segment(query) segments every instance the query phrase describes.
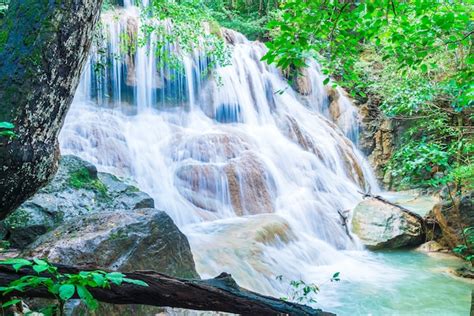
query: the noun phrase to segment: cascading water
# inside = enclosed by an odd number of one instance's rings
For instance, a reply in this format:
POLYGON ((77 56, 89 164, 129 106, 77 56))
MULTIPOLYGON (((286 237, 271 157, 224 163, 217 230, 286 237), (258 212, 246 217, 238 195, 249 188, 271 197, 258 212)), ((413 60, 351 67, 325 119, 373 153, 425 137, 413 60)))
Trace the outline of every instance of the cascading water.
MULTIPOLYGON (((153 197, 157 208, 166 211, 189 238, 199 274, 204 277, 212 277, 223 271, 231 273, 242 286, 275 296, 287 296, 287 285, 276 279, 279 274, 290 280, 303 279, 321 284, 337 271, 341 273, 345 282, 362 286, 369 282, 372 287, 381 290, 386 283, 403 277, 403 273, 380 263, 378 259, 362 249, 355 236, 349 235, 338 212, 352 209, 361 199, 360 191, 377 190, 377 184, 365 160, 355 147, 358 124, 356 110, 341 90, 325 89, 317 63, 311 63, 306 76, 308 93, 304 96, 295 92, 277 69, 260 61, 265 52, 264 44, 249 41, 241 34, 228 30, 221 30, 232 51, 231 65, 219 68, 210 76, 203 75, 208 59, 198 52, 184 56, 182 70, 160 65, 154 53, 153 41, 132 51, 124 51, 122 39, 135 40, 140 24, 137 9, 129 6, 126 10, 114 11, 103 15, 105 57, 95 49, 85 70, 73 105, 60 136, 62 152, 77 155, 97 165, 99 169, 127 178, 153 197), (105 58, 106 63, 98 75, 96 62, 105 58)), ((331 310, 343 304, 339 291, 345 284, 328 287, 318 296, 319 306, 331 310)))

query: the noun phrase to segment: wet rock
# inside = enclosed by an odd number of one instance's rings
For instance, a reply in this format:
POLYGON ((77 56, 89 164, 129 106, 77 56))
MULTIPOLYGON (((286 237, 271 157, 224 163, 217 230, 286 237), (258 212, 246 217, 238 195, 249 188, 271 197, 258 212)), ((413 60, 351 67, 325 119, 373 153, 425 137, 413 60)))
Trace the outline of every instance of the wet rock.
POLYGON ((474 279, 474 268, 472 267, 462 267, 460 268, 455 270, 455 275, 465 278, 474 279))
POLYGON ((382 100, 377 95, 369 95, 367 102, 359 107, 359 115, 361 119, 362 125, 359 135, 359 146, 363 152, 367 155, 379 182, 387 188, 391 188, 393 180, 390 172, 386 171, 386 167, 398 143, 405 128, 402 121, 395 121, 388 118, 381 112, 380 107, 382 100))
POLYGON ((196 206, 207 211, 216 212, 225 208, 228 203, 227 195, 225 191, 227 184, 224 171, 220 166, 209 164, 204 165, 200 164, 191 164, 180 167, 176 172, 176 177, 175 184, 182 195, 196 206))
POLYGON ((391 249, 414 246, 421 244, 424 240, 425 236, 423 224, 420 219, 403 211, 399 208, 380 201, 376 199, 367 199, 363 201, 354 209, 352 221, 352 230, 369 249, 391 249))
POLYGON ((445 200, 435 205, 429 216, 435 219, 441 230, 441 237, 439 242, 443 245, 453 248, 460 244, 464 244, 463 229, 474 226, 474 191, 463 194, 461 198, 454 198, 455 204, 449 199, 445 200))
POLYGON ((224 162, 230 159, 238 157, 243 152, 249 149, 249 145, 243 139, 236 135, 221 133, 209 133, 188 139, 178 146, 173 155, 174 160, 184 160, 189 158, 203 162, 224 162))
POLYGON ((175 183, 180 193, 196 206, 205 210, 215 212, 219 212, 226 208, 232 208, 233 212, 240 216, 274 212, 273 198, 276 190, 273 178, 266 170, 264 165, 257 156, 248 151, 236 158, 228 160, 226 164, 190 164, 184 165, 177 170, 175 183))
POLYGON ((64 222, 81 216, 112 209, 117 210, 130 210, 140 208, 154 208, 154 202, 152 198, 134 186, 124 183, 114 176, 106 173, 98 173, 95 166, 75 156, 63 156, 60 161, 59 169, 51 182, 7 217, 1 224, 3 236, 15 247, 23 248, 32 242, 39 236, 55 228, 64 222))
POLYGON ((438 252, 445 252, 449 250, 445 247, 444 247, 437 242, 432 240, 425 243, 416 248, 417 251, 425 253, 438 252))
POLYGON ((276 189, 273 179, 265 169, 264 165, 257 156, 249 152, 240 157, 232 160, 224 169, 226 173, 230 198, 233 208, 237 215, 251 215, 265 213, 270 213, 274 212, 274 207, 273 202, 276 189))
POLYGON ((214 275, 218 270, 231 271, 233 276, 239 279, 239 275, 247 287, 251 287, 249 283, 255 282, 248 275, 254 271, 264 275, 273 275, 272 266, 274 262, 264 255, 266 247, 270 246, 277 249, 298 240, 297 236, 285 219, 275 214, 261 214, 253 216, 240 218, 236 220, 222 220, 213 222, 208 225, 197 226, 189 233, 190 241, 195 252, 195 260, 199 271, 207 275, 214 275), (236 267, 235 262, 246 262, 236 267), (211 263, 219 261, 219 267, 211 263), (213 242, 201 242, 208 239, 213 242))
POLYGON ((306 96, 311 94, 312 92, 312 83, 307 69, 305 68, 301 68, 296 74, 293 81, 293 85, 296 91, 301 94, 306 96))
POLYGON ((109 211, 87 215, 64 224, 48 233, 42 236, 23 251, 22 256, 46 257, 53 262, 59 262, 72 265, 92 265, 116 270, 127 271, 150 269, 171 275, 187 278, 198 277, 194 267, 194 262, 187 239, 179 230, 168 215, 164 212, 153 209, 138 209, 130 211, 109 211))
MULTIPOLYGON (((139 270, 154 270, 172 276, 184 278, 199 278, 187 238, 176 226, 166 213, 155 209, 138 209, 130 211, 110 211, 87 215, 76 220, 69 222, 42 236, 24 251, 20 256, 48 258, 50 261, 73 265, 88 265, 125 272, 139 270)), ((99 308, 93 315, 154 315, 162 311, 162 308, 146 306, 101 304, 99 308)), ((68 308, 72 315, 87 315, 92 314, 78 301, 71 301, 68 308)), ((40 301, 36 303, 45 306, 44 302, 40 301)))

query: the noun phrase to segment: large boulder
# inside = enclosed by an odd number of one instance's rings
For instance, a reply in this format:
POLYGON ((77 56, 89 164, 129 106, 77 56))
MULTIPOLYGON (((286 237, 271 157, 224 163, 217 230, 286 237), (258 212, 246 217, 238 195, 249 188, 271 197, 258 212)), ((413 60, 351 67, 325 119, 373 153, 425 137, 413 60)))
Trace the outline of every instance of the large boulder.
POLYGON ((369 249, 391 249, 415 246, 421 244, 425 238, 424 226, 423 222, 420 218, 402 210, 401 208, 383 202, 374 198, 363 200, 354 210, 352 221, 352 230, 369 249))
POLYGON ((22 249, 32 242, 39 236, 51 230, 65 222, 74 218, 99 212, 111 210, 131 210, 139 208, 154 208, 154 202, 152 198, 134 186, 127 184, 110 174, 98 172, 95 166, 75 156, 63 156, 60 161, 59 170, 50 183, 8 216, 0 225, 3 236, 15 247, 22 249))
POLYGON ((446 199, 435 205, 428 217, 430 218, 434 218, 438 224, 441 230, 441 237, 439 241, 442 245, 452 248, 464 243, 463 230, 468 227, 474 227, 474 191, 463 194, 460 198, 455 198, 454 201, 458 207, 454 206, 452 200, 446 196, 442 196, 446 199))
MULTIPOLYGON (((65 224, 42 236, 22 252, 21 256, 46 258, 53 262, 74 265, 90 265, 124 272, 138 270, 154 270, 172 276, 184 278, 199 278, 187 238, 176 226, 166 213, 155 209, 137 209, 129 211, 113 211, 90 214, 65 224)), ((162 308, 147 306, 101 304, 98 310, 92 313, 79 301, 74 300, 67 305, 68 315, 156 315, 162 312, 162 308)), ((30 303, 35 306, 43 306, 48 303, 42 300, 35 300, 30 303)))
POLYGON ((64 224, 39 238, 22 252, 22 256, 46 258, 53 262, 59 262, 70 265, 90 265, 122 271, 145 270, 154 270, 170 275, 186 278, 198 278, 189 244, 186 237, 176 226, 171 219, 165 212, 154 209, 137 209, 128 211, 112 211, 90 214, 64 224))

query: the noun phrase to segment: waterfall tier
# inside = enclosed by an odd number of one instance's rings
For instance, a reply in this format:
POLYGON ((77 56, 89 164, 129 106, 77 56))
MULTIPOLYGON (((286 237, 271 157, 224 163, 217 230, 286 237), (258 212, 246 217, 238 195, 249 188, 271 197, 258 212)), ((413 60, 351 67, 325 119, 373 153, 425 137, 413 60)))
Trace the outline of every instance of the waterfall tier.
MULTIPOLYGON (((62 152, 77 155, 95 164, 101 169, 129 179, 154 198, 156 207, 166 211, 188 236, 195 256, 198 270, 204 277, 216 275, 224 270, 233 274, 241 285, 273 295, 283 294, 285 286, 276 281, 274 276, 282 274, 289 279, 298 279, 305 274, 315 281, 323 281, 336 271, 347 271, 365 264, 363 276, 347 272, 348 277, 355 281, 369 277, 382 277, 385 272, 360 259, 354 259, 350 252, 361 249, 356 237, 348 235, 339 213, 353 208, 362 199, 359 191, 376 190, 377 185, 365 159, 355 147, 358 122, 355 108, 342 90, 324 86, 318 65, 312 62, 295 84, 300 92, 293 89, 279 70, 260 61, 266 50, 262 43, 249 41, 241 34, 225 29, 219 32, 232 53, 231 64, 206 71, 211 58, 197 49, 192 53, 181 54, 181 65, 176 68, 159 60, 155 55, 157 36, 152 36, 144 45, 137 45, 141 24, 137 8, 129 8, 104 14, 102 44, 94 48, 60 137, 62 152), (132 43, 136 50, 123 45, 124 39, 132 43)), ((179 53, 179 44, 165 48, 179 53)))

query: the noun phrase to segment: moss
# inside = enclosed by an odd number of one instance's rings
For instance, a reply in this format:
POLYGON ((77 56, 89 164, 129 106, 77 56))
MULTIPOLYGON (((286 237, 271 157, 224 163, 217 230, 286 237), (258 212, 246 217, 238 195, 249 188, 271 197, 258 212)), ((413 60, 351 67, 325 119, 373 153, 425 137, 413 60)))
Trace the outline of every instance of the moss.
POLYGON ((22 209, 18 209, 18 210, 14 212, 6 219, 5 220, 5 224, 9 227, 13 229, 17 227, 22 227, 29 223, 30 217, 30 216, 28 212, 22 209))
POLYGON ((87 189, 94 190, 100 197, 104 198, 108 197, 108 193, 107 188, 100 180, 91 176, 87 168, 81 168, 80 169, 70 174, 69 181, 69 185, 74 188, 79 189, 87 189))
POLYGON ((0 52, 2 52, 7 41, 9 33, 8 29, 2 29, 4 30, 0 30, 0 52))
POLYGON ((137 187, 132 185, 128 187, 127 191, 131 193, 141 192, 139 191, 141 190, 137 187))
POLYGON ((127 239, 128 237, 128 233, 122 230, 119 230, 110 234, 109 240, 114 240, 127 239))

